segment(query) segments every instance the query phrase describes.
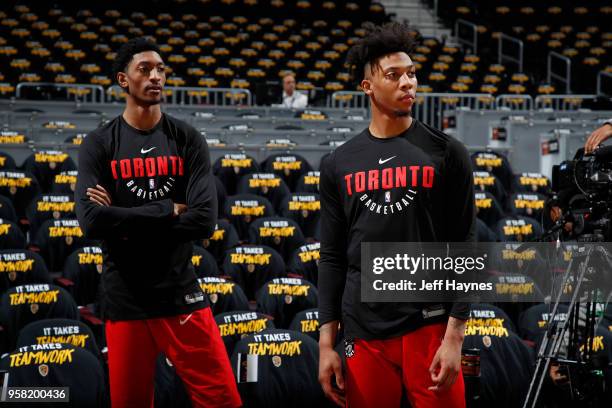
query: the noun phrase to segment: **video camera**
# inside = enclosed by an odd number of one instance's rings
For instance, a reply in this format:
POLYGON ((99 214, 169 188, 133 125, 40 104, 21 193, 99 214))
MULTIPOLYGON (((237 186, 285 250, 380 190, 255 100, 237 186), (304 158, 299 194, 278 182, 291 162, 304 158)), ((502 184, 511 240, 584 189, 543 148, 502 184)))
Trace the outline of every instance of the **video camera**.
POLYGON ((560 207, 563 212, 565 220, 573 223, 573 233, 583 241, 609 241, 612 236, 610 229, 610 220, 612 213, 612 145, 597 149, 593 154, 585 154, 583 149, 579 149, 572 160, 564 161, 559 165, 553 166, 552 181, 552 189, 555 194, 552 201, 552 205, 560 207))

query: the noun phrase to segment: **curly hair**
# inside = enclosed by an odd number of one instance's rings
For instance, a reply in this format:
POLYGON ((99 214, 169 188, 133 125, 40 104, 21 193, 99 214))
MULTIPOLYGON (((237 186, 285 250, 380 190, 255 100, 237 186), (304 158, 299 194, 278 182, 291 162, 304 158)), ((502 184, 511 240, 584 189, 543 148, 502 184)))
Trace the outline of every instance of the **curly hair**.
POLYGON ((346 59, 346 64, 349 68, 351 79, 358 85, 365 75, 365 68, 369 64, 373 74, 377 66, 380 58, 392 53, 400 52, 411 53, 421 40, 420 34, 406 24, 396 22, 392 22, 379 26, 370 23, 363 24, 367 34, 349 49, 346 59))
POLYGON ((144 38, 140 37, 141 38, 134 38, 123 44, 118 51, 112 66, 113 75, 116 79, 118 72, 126 72, 127 67, 132 60, 134 55, 142 52, 153 51, 161 55, 161 50, 156 44, 144 38))

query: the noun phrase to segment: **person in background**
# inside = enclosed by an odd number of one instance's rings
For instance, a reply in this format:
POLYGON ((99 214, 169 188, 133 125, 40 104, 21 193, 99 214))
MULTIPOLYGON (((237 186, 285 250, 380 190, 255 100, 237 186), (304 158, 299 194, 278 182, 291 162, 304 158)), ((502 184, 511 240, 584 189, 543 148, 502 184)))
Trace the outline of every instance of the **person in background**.
POLYGON ((590 134, 585 144, 585 153, 591 153, 603 142, 611 137, 612 137, 612 119, 608 119, 604 124, 590 134))
POLYGON ((308 104, 308 97, 304 94, 296 90, 296 80, 294 74, 288 74, 283 77, 283 89, 282 102, 281 106, 288 108, 305 108, 308 104))

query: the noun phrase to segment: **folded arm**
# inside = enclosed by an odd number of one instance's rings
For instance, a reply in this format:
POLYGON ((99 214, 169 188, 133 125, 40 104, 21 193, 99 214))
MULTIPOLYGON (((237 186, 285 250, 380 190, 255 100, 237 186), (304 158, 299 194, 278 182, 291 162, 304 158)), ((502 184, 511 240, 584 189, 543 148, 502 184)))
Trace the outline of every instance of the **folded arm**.
POLYGON ((77 217, 81 228, 86 236, 93 239, 104 239, 147 235, 152 229, 166 226, 170 224, 174 210, 174 203, 169 199, 147 203, 141 206, 128 208, 113 206, 109 199, 108 205, 102 205, 96 201, 99 197, 88 192, 89 189, 104 185, 104 166, 109 160, 102 144, 96 138, 94 133, 85 139, 79 150, 79 170, 75 195, 77 217))

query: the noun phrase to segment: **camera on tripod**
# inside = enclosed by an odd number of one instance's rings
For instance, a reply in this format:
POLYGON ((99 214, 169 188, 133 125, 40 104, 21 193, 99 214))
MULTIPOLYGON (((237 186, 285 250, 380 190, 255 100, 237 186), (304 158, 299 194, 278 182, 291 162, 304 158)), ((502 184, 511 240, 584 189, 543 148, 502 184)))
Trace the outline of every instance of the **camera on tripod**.
POLYGON ((584 149, 579 149, 572 160, 565 161, 553 167, 552 180, 552 189, 555 194, 551 202, 552 206, 559 207, 562 211, 563 216, 560 222, 564 223, 571 222, 573 234, 579 242, 595 242, 610 241, 612 235, 610 219, 612 212, 610 205, 612 201, 612 146, 607 146, 596 150, 593 154, 584 155, 584 149))

